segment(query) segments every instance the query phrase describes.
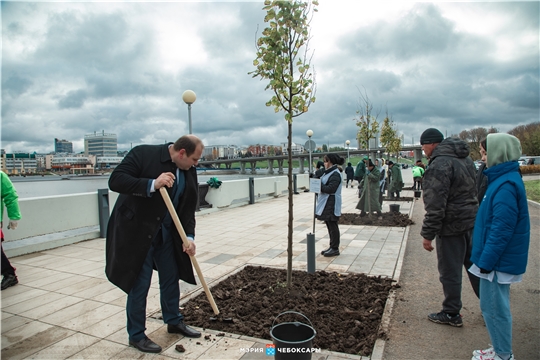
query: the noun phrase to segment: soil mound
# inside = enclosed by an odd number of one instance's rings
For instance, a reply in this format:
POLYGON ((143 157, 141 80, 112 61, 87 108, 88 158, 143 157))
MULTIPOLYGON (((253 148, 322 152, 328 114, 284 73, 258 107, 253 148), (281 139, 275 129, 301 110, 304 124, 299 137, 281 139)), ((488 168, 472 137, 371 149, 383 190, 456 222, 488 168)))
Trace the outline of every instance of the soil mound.
POLYGON ((367 215, 363 217, 360 216, 360 213, 344 213, 341 215, 338 223, 346 225, 365 225, 380 226, 401 227, 405 227, 414 223, 407 214, 403 214, 398 212, 388 212, 386 213, 382 213, 382 218, 383 219, 379 220, 377 214, 372 214, 371 220, 367 215))
MULTIPOLYGON (((370 355, 377 338, 386 336, 379 329, 381 319, 390 290, 399 286, 393 285, 391 279, 379 277, 369 277, 364 274, 340 274, 332 272, 318 271, 312 274, 302 271, 293 271, 291 288, 286 287, 286 270, 263 267, 246 266, 243 270, 229 277, 215 286, 211 290, 220 312, 217 321, 210 319, 214 314, 204 292, 185 303, 183 311, 187 324, 210 329, 265 339, 271 344, 270 330, 276 317, 282 313, 291 310, 301 313, 309 319, 317 333, 313 341, 314 348, 366 356, 370 355), (220 319, 232 319, 230 323, 220 319)), ((291 313, 279 317, 276 323, 297 321, 307 323, 303 317, 291 313)))

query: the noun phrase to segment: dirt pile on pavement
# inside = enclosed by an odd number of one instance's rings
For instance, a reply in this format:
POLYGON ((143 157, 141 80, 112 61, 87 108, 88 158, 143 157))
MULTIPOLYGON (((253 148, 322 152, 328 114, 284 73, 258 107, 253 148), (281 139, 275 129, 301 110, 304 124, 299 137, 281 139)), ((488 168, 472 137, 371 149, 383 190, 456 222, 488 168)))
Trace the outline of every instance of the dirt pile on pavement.
POLYGON ((383 219, 379 220, 377 214, 372 214, 371 219, 368 215, 361 217, 359 213, 343 213, 340 217, 339 224, 348 225, 365 225, 378 226, 401 227, 405 227, 409 225, 414 223, 407 214, 403 214, 398 212, 387 212, 382 214, 382 218, 383 219))
MULTIPOLYGON (((313 347, 332 351, 369 356, 378 337, 384 337, 385 333, 379 333, 379 325, 390 290, 399 286, 393 285, 391 279, 376 277, 369 277, 364 274, 340 274, 332 272, 320 271, 310 274, 304 271, 293 271, 292 279, 293 285, 289 290, 286 284, 286 270, 263 267, 248 266, 210 289, 220 312, 217 322, 210 319, 215 315, 204 293, 186 302, 182 311, 188 324, 199 327, 265 339, 271 343, 270 331, 276 318, 283 312, 292 310, 307 316, 317 333, 313 341, 313 347), (219 321, 220 317, 232 319, 232 322, 219 321)), ((308 321, 300 315, 286 314, 279 317, 274 325, 283 322, 301 322, 309 325, 308 321)))

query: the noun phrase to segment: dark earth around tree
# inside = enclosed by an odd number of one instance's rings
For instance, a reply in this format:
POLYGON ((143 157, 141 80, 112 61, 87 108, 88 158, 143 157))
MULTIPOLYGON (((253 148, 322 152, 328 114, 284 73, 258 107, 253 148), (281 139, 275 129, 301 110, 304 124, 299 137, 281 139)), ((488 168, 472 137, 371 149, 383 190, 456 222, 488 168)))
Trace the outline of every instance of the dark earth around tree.
POLYGON ((369 277, 364 274, 341 274, 333 272, 320 271, 310 274, 305 271, 293 270, 291 288, 287 288, 286 279, 286 270, 257 266, 246 266, 241 270, 212 287, 211 291, 220 313, 216 318, 204 292, 191 299, 182 305, 186 323, 198 327, 264 339, 271 341, 270 331, 273 326, 283 322, 301 322, 307 324, 311 323, 316 332, 313 342, 313 347, 338 352, 369 356, 377 338, 387 336, 380 328, 381 319, 387 299, 391 290, 399 286, 390 279, 382 277, 369 277), (286 314, 278 316, 286 311, 293 311, 303 314, 309 321, 297 314, 286 314))
POLYGON ((376 213, 372 213, 371 219, 367 213, 366 216, 360 216, 360 213, 342 213, 339 219, 339 224, 348 225, 365 225, 380 226, 401 227, 405 227, 414 223, 407 214, 403 214, 399 212, 386 212, 382 214, 382 218, 380 221, 376 213))

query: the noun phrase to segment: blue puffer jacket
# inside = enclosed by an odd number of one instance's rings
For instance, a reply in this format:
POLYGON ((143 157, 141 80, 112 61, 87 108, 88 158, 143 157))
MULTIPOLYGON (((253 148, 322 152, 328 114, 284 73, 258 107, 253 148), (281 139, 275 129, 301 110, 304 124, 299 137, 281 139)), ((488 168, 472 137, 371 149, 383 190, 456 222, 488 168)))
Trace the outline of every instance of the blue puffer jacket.
POLYGON ((472 256, 470 260, 480 268, 488 270, 493 270, 510 274, 517 275, 525 273, 528 257, 528 252, 530 237, 530 224, 527 200, 523 182, 519 173, 519 164, 515 161, 510 161, 491 167, 484 171, 488 178, 488 187, 477 214, 474 228, 472 256))

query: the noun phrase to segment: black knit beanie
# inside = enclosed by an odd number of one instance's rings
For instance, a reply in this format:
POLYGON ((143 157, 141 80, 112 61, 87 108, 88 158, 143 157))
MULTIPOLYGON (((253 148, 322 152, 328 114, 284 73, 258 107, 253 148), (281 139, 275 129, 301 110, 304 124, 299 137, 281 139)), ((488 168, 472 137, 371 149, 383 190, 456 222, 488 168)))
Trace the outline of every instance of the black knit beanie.
POLYGON ((335 165, 343 165, 344 163, 344 159, 338 155, 334 153, 331 153, 327 155, 326 156, 331 163, 335 165))
POLYGON ((423 132, 420 138, 420 144, 422 145, 426 144, 441 143, 444 139, 444 137, 442 133, 437 129, 433 128, 429 128, 423 132))

